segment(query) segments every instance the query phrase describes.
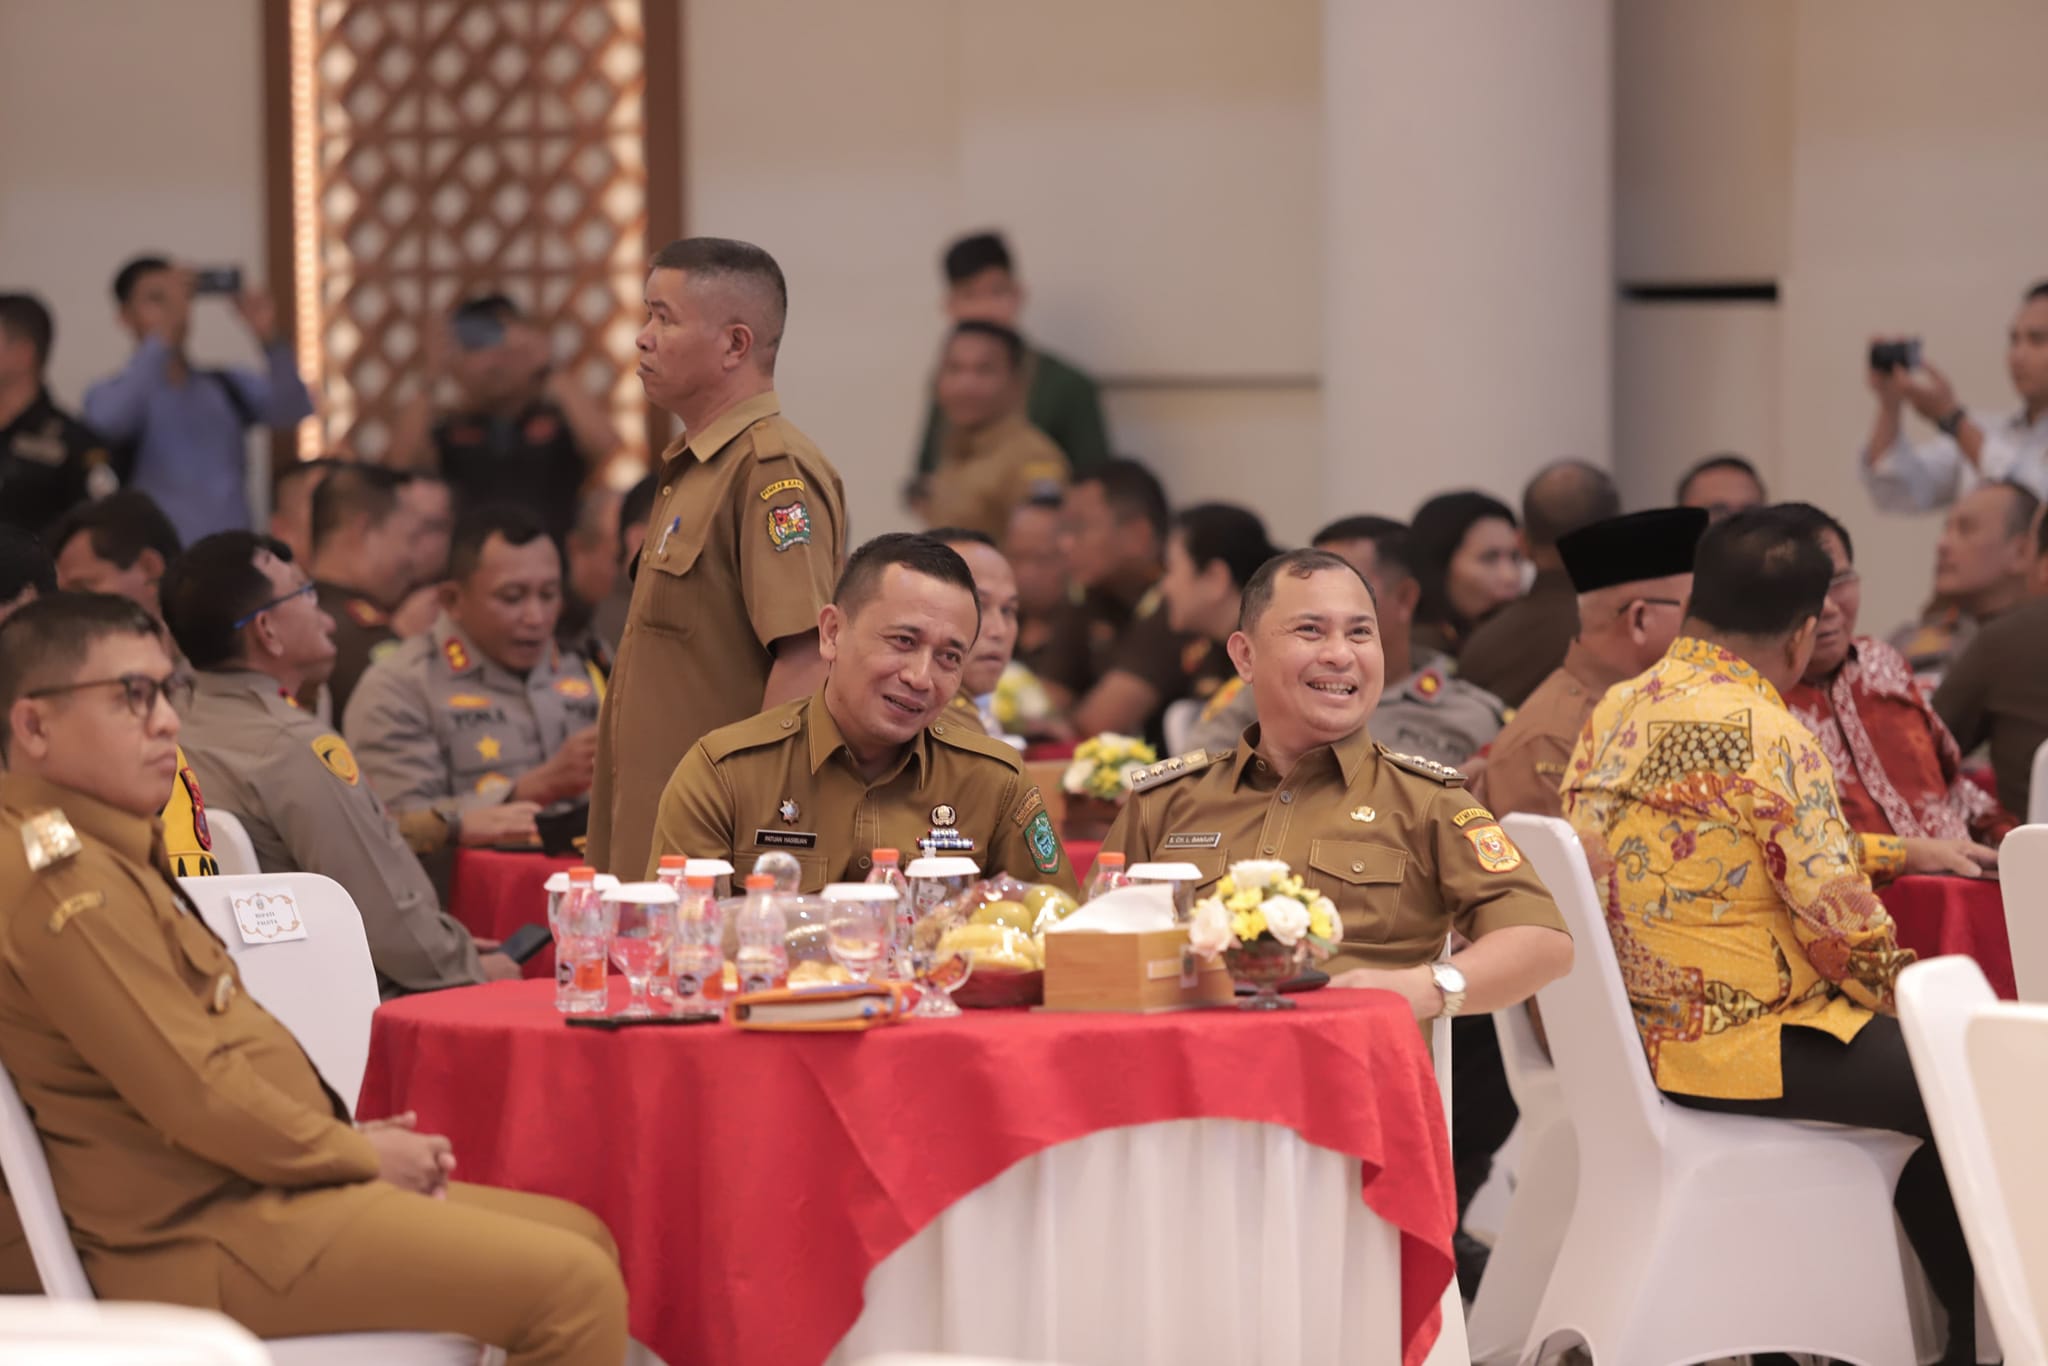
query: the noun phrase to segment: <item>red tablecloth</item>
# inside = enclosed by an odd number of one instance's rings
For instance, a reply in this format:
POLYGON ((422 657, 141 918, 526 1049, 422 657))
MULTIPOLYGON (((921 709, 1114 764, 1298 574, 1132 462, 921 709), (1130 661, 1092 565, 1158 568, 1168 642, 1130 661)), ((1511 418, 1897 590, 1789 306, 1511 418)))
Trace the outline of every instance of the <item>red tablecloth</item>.
POLYGON ((543 983, 501 983, 402 999, 377 1010, 359 1114, 371 1118, 413 1108, 424 1130, 450 1136, 465 1179, 566 1197, 603 1216, 619 1243, 632 1302, 633 1333, 671 1363, 821 1363, 859 1316, 868 1273, 948 1207, 1024 1157, 1101 1130, 1188 1118, 1224 1118, 1286 1126, 1312 1144, 1360 1158, 1364 1201, 1400 1232, 1403 1361, 1417 1366, 1437 1336, 1439 1299, 1451 1278, 1454 1190, 1439 1092, 1420 1033, 1393 993, 1331 990, 1299 996, 1300 1010, 1264 1015, 1217 1009, 1150 1016, 993 1011, 848 1035, 755 1035, 716 1025, 600 1031, 566 1026, 543 983))
POLYGON ((1065 840, 1064 846, 1077 881, 1085 892, 1092 868, 1101 848, 1101 840, 1065 840))
POLYGON ((1900 878, 1880 889, 1880 897, 1895 922, 1901 945, 1915 950, 1922 958, 1953 954, 1967 955, 1976 961, 2000 998, 2017 999, 2011 954, 2006 931, 2000 884, 1992 880, 1947 876, 1917 875, 1900 878))
MULTIPOLYGON (((463 848, 456 852, 451 877, 448 912, 478 938, 501 940, 523 925, 546 922, 545 881, 551 874, 580 865, 579 858, 553 858, 538 852, 516 852, 463 848)), ((524 967, 524 977, 554 979, 553 949, 550 945, 528 960, 524 967)))

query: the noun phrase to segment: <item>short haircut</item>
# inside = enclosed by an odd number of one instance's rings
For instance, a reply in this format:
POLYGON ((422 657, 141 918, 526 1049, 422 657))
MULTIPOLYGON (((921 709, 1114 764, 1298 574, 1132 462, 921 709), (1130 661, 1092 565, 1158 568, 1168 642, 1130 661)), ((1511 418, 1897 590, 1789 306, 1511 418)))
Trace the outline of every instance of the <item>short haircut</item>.
POLYGON ((950 244, 943 256, 943 269, 948 285, 959 285, 990 269, 998 269, 1014 274, 1012 256, 1003 237, 995 231, 983 231, 960 237, 950 244))
POLYGON ((1450 603, 1447 590, 1449 565, 1474 524, 1494 518, 1514 527, 1518 525, 1513 511, 1505 504, 1484 493, 1468 490, 1441 494, 1426 501, 1416 512, 1410 524, 1411 567, 1420 589, 1415 619, 1427 623, 1465 624, 1450 603))
POLYGON ((1618 517, 1621 513, 1621 499, 1609 472, 1582 460, 1561 460, 1546 466, 1528 481, 1522 496, 1523 529, 1531 546, 1554 547, 1563 536, 1594 523, 1618 517))
POLYGON ((1273 600, 1276 581, 1283 575, 1296 579, 1307 579, 1321 572, 1340 572, 1348 574, 1365 586, 1369 597, 1377 604, 1370 585, 1350 562, 1329 551, 1317 549, 1298 549, 1280 553, 1270 558, 1252 574, 1241 595, 1238 630, 1250 634, 1273 600))
POLYGON ((645 525, 651 516, 657 493, 659 480, 657 475, 650 473, 628 490, 622 499, 618 511, 618 528, 622 540, 628 528, 638 525, 645 525))
POLYGON ((10 603, 31 587, 41 596, 56 592, 55 562, 45 546, 28 532, 9 524, 0 524, 0 604, 10 603))
MULTIPOLYGON (((145 609, 117 595, 76 592, 52 592, 21 608, 0 624, 0 719, 11 711, 14 702, 33 690, 73 682, 92 646, 104 637, 129 635, 162 639, 161 628, 145 609)), ((0 757, 4 757, 12 726, 0 720, 0 757)))
POLYGON ((491 292, 466 299, 457 304, 450 312, 451 320, 472 317, 503 323, 515 321, 522 317, 521 311, 511 298, 502 292, 491 292))
POLYGON ((983 320, 971 319, 956 323, 950 338, 972 335, 992 338, 1000 343, 1011 370, 1015 372, 1022 367, 1025 355, 1025 344, 1020 334, 1013 329, 998 323, 983 320))
POLYGON ((1790 514, 1790 523, 1806 535, 1815 539, 1816 543, 1823 533, 1832 533, 1838 538, 1849 561, 1854 562, 1853 540, 1847 528, 1829 513, 1812 504, 1801 502, 1789 502, 1775 505, 1790 514))
POLYGON ((1700 475, 1717 470, 1730 470, 1739 472, 1749 477, 1756 485, 1761 496, 1768 502, 1765 486, 1758 472, 1751 462, 1737 454, 1725 452, 1712 455, 1698 462, 1686 471, 1678 483, 1676 491, 1676 502, 1684 505, 1690 484, 1700 475))
POLYGON ((962 589, 975 607, 977 636, 980 625, 979 595, 972 574, 964 559, 950 546, 928 534, 888 533, 871 539, 854 551, 837 583, 832 600, 848 618, 857 614, 878 592, 887 569, 893 564, 962 589))
POLYGON ((1366 541, 1374 546, 1377 563, 1391 572, 1389 577, 1414 578, 1415 572, 1409 528, 1398 520, 1371 514, 1362 514, 1340 519, 1319 530, 1310 543, 1320 549, 1339 542, 1366 541))
POLYGON ((339 457, 324 456, 309 460, 295 460, 285 464, 272 478, 271 500, 273 512, 281 505, 285 489, 304 479, 316 476, 324 478, 328 474, 353 462, 339 457))
POLYGON ((576 516, 568 534, 568 539, 585 546, 615 533, 617 493, 607 488, 599 487, 588 491, 578 500, 576 516))
POLYGON ((143 254, 130 259, 116 273, 112 285, 113 293, 119 305, 126 306, 131 300, 136 288, 143 277, 154 272, 171 269, 172 265, 169 259, 159 255, 143 254))
POLYGON ((1783 505, 1746 509, 1708 527, 1697 545, 1689 615, 1721 633, 1766 640, 1785 636, 1821 613, 1835 570, 1811 529, 1811 520, 1805 513, 1783 505))
POLYGON ((953 526, 931 528, 922 534, 947 546, 958 546, 964 544, 974 544, 993 549, 998 549, 995 539, 985 532, 976 529, 953 526))
POLYGON ((1232 504, 1208 503, 1188 508, 1174 517, 1172 527, 1180 536, 1183 547, 1198 573, 1220 560, 1225 566, 1235 587, 1242 591, 1256 571, 1277 552, 1259 516, 1248 509, 1232 504))
POLYGON ((1078 476, 1076 486, 1093 483, 1101 487, 1104 499, 1118 520, 1142 519, 1150 524, 1157 538, 1163 543, 1168 529, 1169 507, 1163 487, 1155 475, 1141 462, 1125 457, 1116 457, 1078 476))
POLYGON ((788 294, 785 276, 773 256, 761 247, 738 240, 713 237, 695 237, 672 242, 654 254, 651 268, 681 271, 703 280, 731 279, 765 296, 771 314, 762 323, 767 335, 756 338, 757 344, 772 358, 782 338, 788 307, 788 294))
POLYGON ((240 655, 240 622, 275 595, 271 581, 254 563, 257 552, 266 551, 281 561, 292 561, 290 548, 272 537, 248 531, 227 531, 206 536, 192 546, 161 582, 160 597, 165 622, 182 653, 196 670, 214 670, 231 663, 240 655))
POLYGON ((53 347, 54 325, 50 312, 37 296, 27 293, 0 293, 0 330, 19 340, 27 340, 36 352, 38 370, 47 365, 53 347))
POLYGON ((311 501, 310 534, 312 547, 316 552, 357 519, 365 519, 372 529, 381 528, 401 507, 400 492, 411 477, 404 472, 377 465, 345 464, 332 469, 315 490, 311 501))
POLYGON ((1988 486, 2005 491, 2011 495, 2007 505, 2006 532, 2007 538, 2025 535, 2033 526, 2034 519, 2041 506, 2040 498, 2030 489, 2010 479, 2001 479, 1988 486))
POLYGON ((2024 297, 2023 302, 2029 302, 2039 299, 2048 299, 2048 280, 2041 280, 2031 286, 2024 297))
POLYGON ((155 550, 168 566, 178 560, 182 546, 175 528, 153 499, 138 490, 125 488, 97 501, 76 506, 57 523, 45 540, 53 556, 60 556, 65 546, 80 533, 87 534, 95 555, 119 568, 131 569, 145 549, 155 550))
POLYGON ((515 549, 549 537, 548 527, 535 512, 521 504, 497 502, 465 509, 457 518, 451 541, 447 578, 459 582, 468 579, 479 568, 487 542, 496 536, 515 549))

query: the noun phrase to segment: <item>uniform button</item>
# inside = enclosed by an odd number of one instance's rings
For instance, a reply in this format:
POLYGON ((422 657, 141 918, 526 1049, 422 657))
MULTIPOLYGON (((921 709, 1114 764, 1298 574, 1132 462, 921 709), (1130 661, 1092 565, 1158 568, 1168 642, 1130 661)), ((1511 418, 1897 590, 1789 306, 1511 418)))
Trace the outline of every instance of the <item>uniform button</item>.
POLYGON ((1284 804, 1291 804, 1294 798, 1294 794, 1290 791, 1282 791, 1279 800, 1284 804))
POLYGON ((1276 851, 1275 846, 1268 845, 1263 847, 1262 852, 1267 855, 1273 855, 1276 851))
POLYGON ((664 486, 661 490, 661 497, 668 497, 672 491, 670 486, 664 486))
POLYGON ((793 728, 794 723, 793 718, 785 718, 781 723, 781 727, 786 730, 793 728))
POLYGON ((1351 870, 1355 873, 1361 873, 1365 870, 1362 862, 1354 862, 1351 866, 1351 870))
POLYGON ((871 858, 868 856, 861 856, 858 861, 858 866, 864 870, 871 868, 871 858))
POLYGON ((944 727, 941 725, 934 725, 930 728, 933 735, 944 735, 944 727))

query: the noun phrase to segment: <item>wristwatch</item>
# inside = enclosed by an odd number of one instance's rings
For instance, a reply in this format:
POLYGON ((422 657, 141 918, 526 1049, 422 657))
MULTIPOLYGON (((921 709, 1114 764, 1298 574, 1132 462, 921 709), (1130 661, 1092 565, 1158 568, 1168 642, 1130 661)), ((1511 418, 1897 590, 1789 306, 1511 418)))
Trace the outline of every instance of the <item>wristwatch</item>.
POLYGON ((1955 437, 1960 426, 1967 417, 1966 409, 1960 406, 1933 423, 1939 431, 1951 438, 1955 437))
POLYGON ((1436 1018, 1449 1018, 1458 1015, 1464 1006, 1467 992, 1466 978, 1460 970, 1446 962, 1439 962, 1431 965, 1431 975, 1444 999, 1436 1018))

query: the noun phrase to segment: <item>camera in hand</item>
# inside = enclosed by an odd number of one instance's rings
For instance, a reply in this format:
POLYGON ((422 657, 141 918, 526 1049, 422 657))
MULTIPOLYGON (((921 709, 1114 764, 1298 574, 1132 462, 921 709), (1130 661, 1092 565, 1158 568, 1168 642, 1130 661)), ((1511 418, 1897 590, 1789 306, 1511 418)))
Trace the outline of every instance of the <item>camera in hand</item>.
POLYGON ((195 294, 237 296, 242 290, 242 275, 239 266, 205 267, 195 271, 195 294))
POLYGON ((1896 341, 1880 341, 1871 344, 1869 354, 1869 367, 1875 371, 1914 370, 1921 367, 1921 341, 1918 337, 1896 341))

